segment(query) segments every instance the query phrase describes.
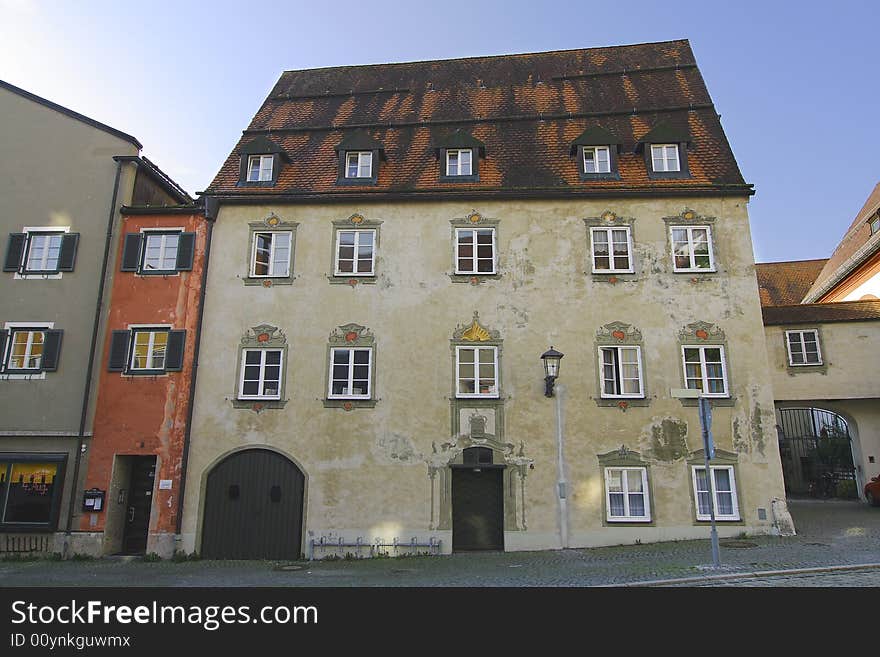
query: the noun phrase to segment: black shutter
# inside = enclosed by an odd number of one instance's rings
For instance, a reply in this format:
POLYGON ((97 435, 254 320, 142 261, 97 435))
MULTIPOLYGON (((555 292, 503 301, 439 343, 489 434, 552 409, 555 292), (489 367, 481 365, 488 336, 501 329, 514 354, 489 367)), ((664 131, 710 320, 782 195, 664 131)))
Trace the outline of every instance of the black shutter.
POLYGON ((127 233, 125 237, 121 267, 120 271, 137 271, 139 266, 142 235, 138 233, 127 233))
POLYGON ((130 331, 113 330, 112 334, 109 360, 108 365, 108 371, 115 372, 125 370, 128 353, 130 331))
POLYGON ((194 253, 195 233, 187 233, 185 232, 180 234, 178 245, 176 267, 177 271, 192 270, 194 253))
POLYGON ((63 330, 47 330, 44 332, 43 349, 41 364, 41 370, 46 371, 56 371, 58 367, 58 363, 60 359, 60 352, 63 330))
POLYGON ((63 235, 60 253, 58 269, 61 272, 73 272, 76 258, 79 237, 79 233, 68 233, 63 235))
POLYGON ((8 330, 4 329, 0 329, 0 372, 4 369, 6 365, 5 352, 5 348, 8 335, 8 330))
POLYGON ((171 330, 169 334, 167 342, 165 368, 166 371, 178 371, 182 370, 183 362, 186 330, 171 330))
POLYGON ((15 272, 19 271, 26 242, 27 233, 10 233, 3 270, 5 272, 15 272))

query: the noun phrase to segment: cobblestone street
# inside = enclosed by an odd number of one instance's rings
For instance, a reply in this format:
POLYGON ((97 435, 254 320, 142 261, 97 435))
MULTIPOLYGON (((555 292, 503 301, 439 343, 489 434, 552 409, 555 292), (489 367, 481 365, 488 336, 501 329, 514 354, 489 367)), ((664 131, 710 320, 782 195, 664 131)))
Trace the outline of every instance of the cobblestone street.
POLYGON ((414 586, 586 586, 649 583, 685 577, 687 586, 879 586, 880 567, 846 571, 721 579, 717 576, 864 564, 880 564, 880 510, 857 502, 840 501, 792 500, 789 505, 799 533, 794 537, 749 537, 722 541, 722 571, 712 570, 709 540, 673 542, 588 549, 502 553, 464 553, 441 557, 412 557, 294 563, 229 561, 146 562, 109 559, 90 561, 0 561, 0 582, 4 586, 290 586, 335 587, 414 586))

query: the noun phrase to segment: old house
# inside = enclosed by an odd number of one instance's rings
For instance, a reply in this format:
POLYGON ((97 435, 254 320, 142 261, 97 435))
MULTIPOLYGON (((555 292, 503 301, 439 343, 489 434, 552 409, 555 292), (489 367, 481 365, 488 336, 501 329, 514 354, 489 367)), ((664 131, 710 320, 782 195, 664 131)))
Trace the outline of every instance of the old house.
POLYGON ((204 195, 219 206, 211 248, 180 548, 210 557, 279 558, 487 549, 526 550, 706 537, 711 487, 722 535, 774 532, 787 516, 747 212, 752 186, 744 182, 687 40, 640 45, 426 62, 284 71, 204 195), (713 402, 716 455, 705 473, 696 401, 674 395, 679 388, 697 389, 713 402), (542 356, 561 354, 557 379, 546 382, 542 356))
POLYGON ((757 264, 757 270, 777 417, 777 430, 787 493, 845 497, 859 497, 865 483, 880 473, 880 382, 880 353, 876 347, 880 338, 880 183, 873 190, 829 259, 757 264))
POLYGON ((82 480, 89 458, 95 409, 97 376, 114 268, 109 263, 118 245, 121 205, 182 205, 192 200, 151 162, 139 155, 142 146, 136 138, 0 80, 0 139, 5 154, 0 167, 0 219, 5 246, 0 294, 0 510, 0 552, 59 552, 68 554, 78 549, 76 533, 84 503, 82 480))

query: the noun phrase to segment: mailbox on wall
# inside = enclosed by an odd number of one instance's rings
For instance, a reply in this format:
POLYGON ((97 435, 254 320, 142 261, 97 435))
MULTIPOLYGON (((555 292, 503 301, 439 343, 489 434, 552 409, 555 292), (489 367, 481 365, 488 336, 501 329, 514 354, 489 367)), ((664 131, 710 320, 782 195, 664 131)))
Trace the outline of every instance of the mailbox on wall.
POLYGON ((103 511, 106 491, 95 488, 84 490, 83 497, 83 511, 90 512, 99 512, 103 511))

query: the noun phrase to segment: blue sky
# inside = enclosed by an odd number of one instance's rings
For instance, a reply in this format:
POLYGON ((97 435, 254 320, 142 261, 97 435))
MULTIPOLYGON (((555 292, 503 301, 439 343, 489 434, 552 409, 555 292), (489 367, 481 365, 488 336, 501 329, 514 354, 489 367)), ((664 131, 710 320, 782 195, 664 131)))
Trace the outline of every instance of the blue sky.
POLYGON ((357 2, 163 2, 39 2, 32 0, 0 0, 0 78, 136 136, 146 146, 143 152, 192 193, 205 188, 283 70, 590 47, 688 38, 745 178, 758 192, 749 205, 757 261, 827 258, 880 177, 880 73, 877 31, 880 20, 880 2, 648 2, 644 1, 545 3, 531 1, 357 2))

